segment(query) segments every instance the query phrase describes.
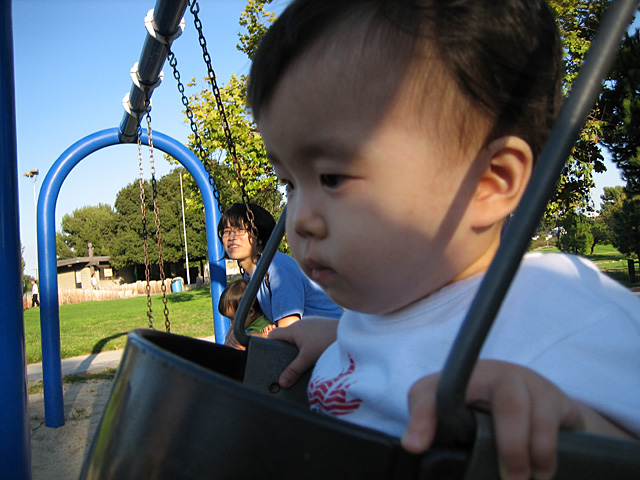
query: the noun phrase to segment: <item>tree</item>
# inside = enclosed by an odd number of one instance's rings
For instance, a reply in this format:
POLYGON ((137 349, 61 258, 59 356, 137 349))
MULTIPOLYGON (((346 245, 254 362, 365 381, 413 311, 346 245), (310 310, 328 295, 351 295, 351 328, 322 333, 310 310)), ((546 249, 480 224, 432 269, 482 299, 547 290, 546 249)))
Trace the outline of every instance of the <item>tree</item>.
MULTIPOLYGON (((558 182, 556 191, 548 204, 546 215, 551 218, 560 217, 576 208, 585 208, 589 203, 590 189, 594 186, 593 172, 602 172, 606 169, 598 145, 601 123, 597 120, 599 116, 597 107, 592 110, 563 170, 558 182)), ((610 0, 549 0, 549 5, 556 15, 565 53, 565 75, 563 81, 563 90, 566 96, 570 91, 585 57, 604 11, 609 4, 610 0)))
POLYGON ((601 99, 604 115, 606 122, 603 129, 603 143, 611 153, 613 160, 622 171, 622 175, 627 183, 627 190, 633 194, 640 194, 640 65, 638 61, 640 57, 640 31, 636 30, 632 36, 627 35, 623 41, 620 53, 616 59, 609 79, 606 83, 601 99))
MULTIPOLYGON (((282 194, 278 187, 276 176, 267 159, 265 148, 246 104, 245 90, 247 81, 246 76, 239 76, 232 75, 228 83, 220 89, 220 96, 225 111, 238 160, 237 166, 246 194, 250 200, 263 206, 277 218, 282 210, 282 194)), ((195 135, 190 135, 189 146, 205 163, 218 189, 223 208, 234 202, 243 201, 241 190, 232 156, 228 154, 228 145, 219 110, 210 87, 211 79, 206 78, 205 88, 189 97, 189 103, 202 148, 196 144, 195 135)), ((270 23, 275 20, 275 15, 264 8, 272 0, 249 0, 240 18, 240 23, 245 29, 244 33, 239 34, 240 43, 237 47, 251 58, 270 23)), ((190 183, 187 188, 192 192, 190 196, 195 204, 201 201, 194 184, 190 183)), ((193 87, 198 85, 193 82, 188 85, 193 87)))
POLYGON ((61 223, 61 232, 56 233, 56 242, 58 259, 63 259, 88 256, 88 242, 93 245, 95 255, 110 255, 110 243, 113 236, 116 220, 116 214, 108 204, 101 204, 97 206, 86 206, 75 210, 70 214, 64 214, 61 223))
MULTIPOLYGON (((119 191, 114 204, 117 215, 116 233, 111 243, 111 262, 115 268, 144 264, 144 230, 146 230, 149 262, 153 264, 158 263, 158 255, 155 214, 153 204, 153 190, 149 181, 143 181, 145 200, 146 219, 144 227, 142 220, 139 179, 134 181, 119 191)), ((182 208, 179 183, 181 176, 193 181, 184 168, 179 167, 156 181, 158 212, 163 259, 168 262, 181 262, 184 258, 184 239, 182 221, 182 208)), ((185 219, 189 256, 193 260, 207 259, 207 247, 204 214, 202 208, 195 207, 190 199, 185 198, 185 219)), ((199 206, 203 205, 200 199, 199 206)))
MULTIPOLYGON (((245 90, 247 78, 234 76, 220 91, 241 165, 241 174, 247 184, 247 193, 249 197, 269 210, 277 217, 280 211, 281 195, 277 188, 274 173, 267 161, 264 147, 246 105, 245 90)), ((593 109, 564 169, 555 194, 549 203, 547 214, 550 218, 561 216, 577 207, 587 208, 591 190, 594 185, 593 173, 606 170, 598 144, 601 137, 601 116, 598 108, 593 109)), ((603 14, 611 0, 549 0, 549 4, 557 17, 565 51, 566 71, 563 84, 565 93, 570 91, 603 14)), ((211 171, 220 190, 220 195, 225 206, 238 199, 239 189, 230 158, 225 154, 226 142, 213 96, 207 88, 190 97, 190 103, 202 142, 207 160, 212 164, 211 171)), ((269 26, 275 19, 275 14, 264 9, 272 0, 248 0, 239 22, 244 29, 240 35, 238 49, 252 58, 259 42, 269 26)), ((197 152, 193 134, 188 145, 197 152)))
POLYGON ((604 193, 600 196, 601 202, 600 215, 608 226, 611 231, 613 227, 612 213, 616 210, 620 209, 622 202, 626 196, 625 190, 623 186, 616 186, 614 187, 604 187, 604 193))
POLYGON ((622 200, 620 207, 612 212, 613 226, 613 245, 622 253, 631 256, 639 257, 640 251, 640 195, 634 195, 636 196, 626 197, 622 200))
POLYGON ((575 213, 570 211, 560 223, 558 241, 558 245, 561 251, 578 255, 586 255, 593 241, 589 226, 584 216, 575 213))
POLYGON ((603 245, 611 243, 612 239, 612 232, 605 220, 601 215, 594 218, 586 218, 586 219, 592 239, 589 255, 594 255, 594 250, 596 245, 603 245))

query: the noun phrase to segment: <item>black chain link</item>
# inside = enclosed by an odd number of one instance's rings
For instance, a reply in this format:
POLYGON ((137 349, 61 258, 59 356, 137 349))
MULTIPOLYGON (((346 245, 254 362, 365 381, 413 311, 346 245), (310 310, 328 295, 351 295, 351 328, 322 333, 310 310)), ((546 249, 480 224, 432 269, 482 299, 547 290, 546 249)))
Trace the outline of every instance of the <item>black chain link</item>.
POLYGON ((203 33, 202 24, 198 16, 199 10, 199 6, 196 0, 188 0, 187 2, 190 7, 190 11, 194 18, 194 25, 198 33, 198 40, 203 52, 203 58, 205 62, 211 87, 221 119, 223 129, 227 145, 227 150, 231 158, 241 192, 243 202, 249 203, 249 199, 245 189, 244 181, 241 174, 241 167, 238 160, 234 142, 230 127, 226 115, 219 88, 218 87, 215 73, 212 66, 211 56, 208 52, 206 41, 203 33))
POLYGON ((185 93, 185 88, 181 81, 181 77, 177 67, 177 60, 173 52, 169 51, 168 57, 169 63, 173 70, 173 75, 177 82, 177 86, 178 90, 181 95, 181 99, 194 136, 194 143, 196 150, 196 154, 204 165, 205 169, 209 176, 209 182, 212 188, 214 197, 216 200, 220 213, 223 214, 223 207, 221 202, 219 190, 217 188, 213 175, 213 168, 204 149, 198 130, 198 126, 195 120, 194 113, 189 104, 189 101, 185 93))
POLYGON ((254 237, 257 241, 258 233, 255 224, 254 214, 249 205, 250 200, 246 192, 244 181, 241 173, 241 169, 231 131, 226 115, 220 92, 216 80, 216 76, 212 66, 212 61, 207 49, 206 40, 203 33, 202 24, 198 16, 199 10, 199 6, 196 0, 186 0, 194 19, 194 25, 198 33, 198 40, 203 52, 203 58, 205 62, 211 87, 221 119, 227 145, 227 151, 231 157, 233 166, 241 193, 242 200, 246 206, 248 219, 250 223, 250 227, 254 237))

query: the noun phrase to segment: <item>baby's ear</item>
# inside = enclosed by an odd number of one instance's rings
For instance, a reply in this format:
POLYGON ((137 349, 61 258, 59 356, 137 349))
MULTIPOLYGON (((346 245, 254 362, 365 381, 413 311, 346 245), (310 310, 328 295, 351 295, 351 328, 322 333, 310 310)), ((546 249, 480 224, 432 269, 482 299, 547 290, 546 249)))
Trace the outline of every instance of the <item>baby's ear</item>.
POLYGON ((493 141, 484 149, 481 155, 485 156, 483 163, 487 166, 480 176, 473 202, 473 226, 479 228, 485 228, 500 222, 515 210, 524 192, 530 178, 533 165, 533 153, 527 142, 517 136, 504 136, 493 141))

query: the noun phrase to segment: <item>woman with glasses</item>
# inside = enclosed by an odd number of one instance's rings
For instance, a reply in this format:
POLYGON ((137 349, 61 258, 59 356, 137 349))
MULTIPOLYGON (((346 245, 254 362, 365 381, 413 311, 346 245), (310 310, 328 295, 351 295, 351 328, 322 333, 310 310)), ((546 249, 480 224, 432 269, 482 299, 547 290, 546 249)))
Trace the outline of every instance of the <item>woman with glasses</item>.
MULTIPOLYGON (((343 309, 337 305, 323 292, 319 286, 306 277, 294 259, 284 253, 276 252, 257 294, 257 300, 266 317, 271 321, 272 325, 265 328, 264 334, 276 327, 285 327, 307 316, 338 318, 342 315, 343 309)), ((226 209, 218 225, 218 234, 225 250, 225 257, 237 261, 244 278, 249 279, 254 271, 264 248, 276 224, 275 220, 271 214, 263 208, 255 204, 236 203, 226 209), (253 214, 253 222, 249 220, 248 207, 253 214), (255 231, 251 233, 252 222, 255 231)), ((232 346, 238 346, 231 332, 225 343, 232 346)))

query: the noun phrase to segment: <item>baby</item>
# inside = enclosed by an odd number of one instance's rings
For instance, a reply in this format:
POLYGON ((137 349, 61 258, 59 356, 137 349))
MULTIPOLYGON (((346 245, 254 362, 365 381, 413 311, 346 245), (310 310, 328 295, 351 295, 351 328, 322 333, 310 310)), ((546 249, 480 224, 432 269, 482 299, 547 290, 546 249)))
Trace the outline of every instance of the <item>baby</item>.
MULTIPOLYGON (((228 318, 233 322, 240 302, 247 288, 248 284, 248 280, 237 280, 226 287, 220 297, 218 307, 220 314, 228 318)), ((267 334, 271 329, 272 324, 264 315, 256 299, 255 298, 244 323, 245 331, 248 334, 263 336, 263 333, 267 334)))
MULTIPOLYGON (((270 337, 296 343, 301 353, 279 378, 285 388, 315 363, 308 394, 313 409, 399 437, 407 450, 418 453, 428 449, 436 432, 435 389, 446 357, 480 283, 499 246, 502 226, 521 198, 556 115, 561 97, 562 49, 555 22, 544 0, 294 0, 266 34, 255 56, 250 74, 248 99, 274 169, 288 192, 287 237, 294 255, 304 272, 346 311, 340 320, 308 320, 271 332, 270 337)), ((528 254, 524 258, 474 370, 466 396, 468 404, 491 411, 503 478, 549 478, 555 470, 557 434, 560 427, 635 438, 640 432, 640 320, 640 301, 585 260, 562 254, 528 254)))

